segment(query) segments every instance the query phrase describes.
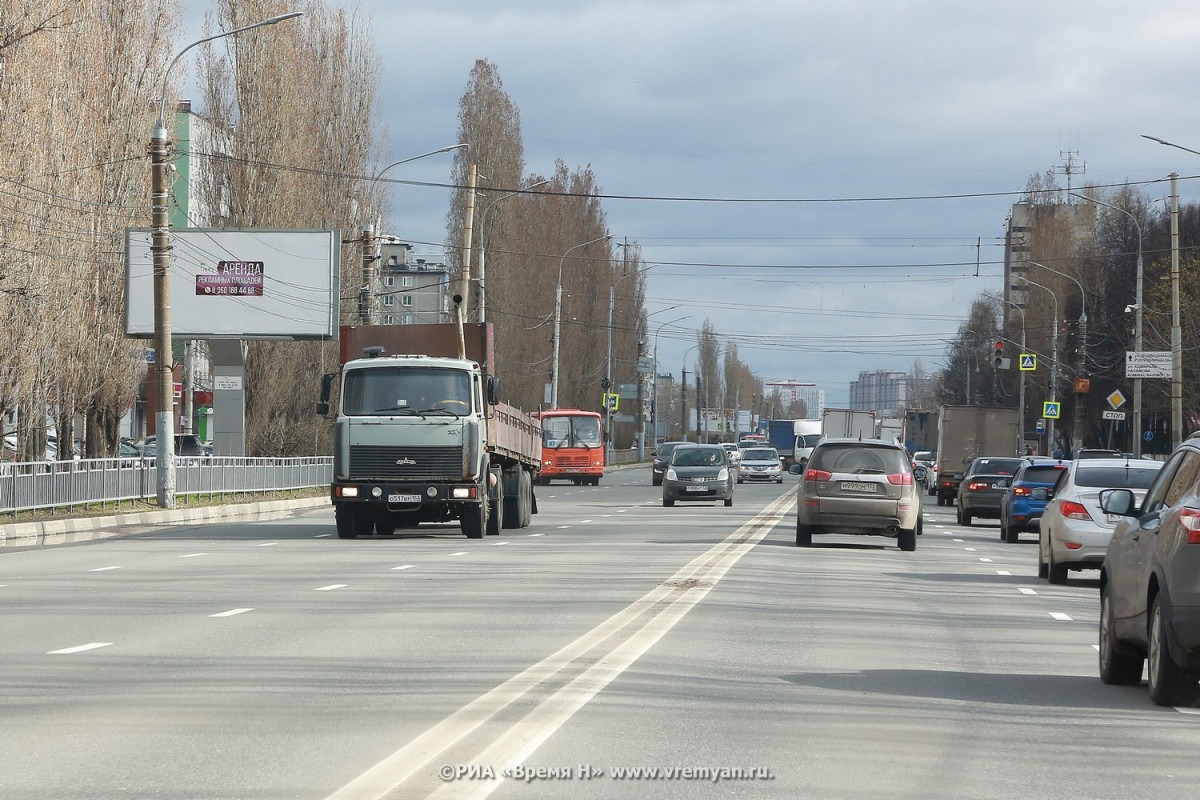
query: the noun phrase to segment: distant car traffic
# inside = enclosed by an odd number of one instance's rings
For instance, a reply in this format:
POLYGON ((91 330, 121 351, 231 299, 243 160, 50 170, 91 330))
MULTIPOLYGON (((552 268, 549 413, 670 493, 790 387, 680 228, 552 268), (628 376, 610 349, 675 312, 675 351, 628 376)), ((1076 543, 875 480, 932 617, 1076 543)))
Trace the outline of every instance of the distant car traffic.
POLYGON ((721 445, 726 451, 730 459, 731 465, 736 466, 740 464, 742 456, 741 451, 735 442, 728 442, 726 443, 721 443, 721 445))
POLYGON ((1200 437, 1194 434, 1178 446, 1157 475, 1140 504, 1133 489, 1107 489, 1100 492, 1100 505, 1104 512, 1120 518, 1107 549, 1100 575, 1099 667, 1101 680, 1109 684, 1138 686, 1145 663, 1151 701, 1162 706, 1190 706, 1196 701, 1200 660, 1200 450, 1200 437))
POLYGON ((783 480, 782 462, 778 451, 771 447, 748 447, 742 451, 741 461, 737 478, 738 483, 749 481, 756 482, 774 482, 782 484, 783 480))
POLYGON ((670 462, 671 456, 675 448, 682 446, 694 446, 694 443, 675 441, 671 441, 660 444, 654 454, 652 462, 652 486, 658 486, 662 484, 665 473, 670 462))
POLYGON ((957 523, 969 527, 974 517, 1000 518, 1000 507, 1010 482, 1022 463, 1021 458, 1007 457, 981 457, 973 460, 963 476, 956 501, 957 523))
POLYGON ((1062 471, 1066 469, 1070 462, 1057 459, 1026 457, 1011 482, 1001 504, 1000 523, 1000 540, 1016 544, 1022 531, 1039 531, 1039 523, 1047 501, 1048 491, 1035 497, 1032 492, 1038 488, 1050 490, 1058 480, 1062 471))
POLYGON ((825 439, 814 448, 806 471, 797 488, 796 545, 803 547, 811 546, 814 534, 830 533, 895 537, 900 550, 913 551, 922 527, 922 495, 914 483, 911 461, 902 445, 877 440, 825 439))
POLYGON ((1109 458, 1087 458, 1074 461, 1062 472, 1053 490, 1034 489, 1033 497, 1052 492, 1040 520, 1039 551, 1039 576, 1057 584, 1066 583, 1068 570, 1100 569, 1119 516, 1106 514, 1099 506, 1099 496, 1102 489, 1123 488, 1132 489, 1136 501, 1140 503, 1162 466, 1162 462, 1139 459, 1109 458))
POLYGON ((662 482, 662 506, 671 507, 678 501, 720 500, 727 507, 733 504, 736 469, 731 466, 727 451, 718 444, 698 444, 690 446, 674 448, 662 482))

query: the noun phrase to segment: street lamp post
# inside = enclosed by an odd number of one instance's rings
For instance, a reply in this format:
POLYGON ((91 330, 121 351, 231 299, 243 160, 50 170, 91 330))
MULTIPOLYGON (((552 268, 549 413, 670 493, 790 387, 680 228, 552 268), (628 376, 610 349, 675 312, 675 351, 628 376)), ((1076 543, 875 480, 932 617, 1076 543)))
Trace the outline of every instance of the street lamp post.
MULTIPOLYGON (((1069 279, 1075 283, 1080 290, 1081 300, 1081 314, 1079 318, 1078 342, 1076 358, 1076 379, 1084 377, 1086 369, 1087 332, 1086 296, 1081 282, 1072 276, 1037 262, 1029 261, 1030 264, 1069 279)), ((1072 451, 1079 449, 1083 444, 1082 426, 1086 399, 1081 392, 1076 391, 1076 406, 1072 426, 1072 451)))
POLYGON ((200 39, 189 44, 176 53, 164 71, 158 114, 150 139, 148 149, 151 159, 151 248, 153 267, 154 337, 157 396, 156 419, 156 463, 157 501, 160 508, 174 508, 176 482, 174 456, 173 369, 169 275, 170 264, 169 207, 170 184, 165 109, 169 75, 172 68, 187 51, 203 43, 300 16, 304 12, 291 12, 200 39))
MULTIPOLYGON (((699 342, 685 351, 681 373, 681 439, 688 442, 688 425, 687 412, 686 391, 687 385, 686 376, 687 372, 686 368, 687 358, 690 353, 699 347, 699 342)), ((697 390, 697 408, 698 428, 699 426, 699 393, 697 390)))
MULTIPOLYGON (((1071 193, 1073 196, 1122 213, 1129 217, 1135 226, 1138 237, 1138 247, 1136 265, 1134 352, 1141 353, 1143 349, 1143 288, 1144 278, 1143 255, 1143 232, 1137 218, 1129 211, 1096 199, 1075 193, 1071 193)), ((1133 390, 1132 453, 1135 458, 1140 458, 1142 449, 1142 378, 1133 378, 1133 390)))
MULTIPOLYGON (((657 327, 654 337, 654 349, 653 354, 654 368, 652 400, 653 433, 655 444, 657 443, 659 424, 658 398, 659 392, 659 376, 657 353, 659 335, 664 327, 690 318, 690 314, 679 318, 662 323, 657 327)), ((667 426, 668 436, 670 431, 670 425, 667 426)))
MULTIPOLYGON (((1058 330, 1058 309, 1056 296, 1050 288, 1035 282, 1022 275, 1018 278, 1031 285, 1041 288, 1049 293, 1053 302, 1054 313, 1052 325, 1051 360, 1050 402, 1056 402, 1057 396, 1058 362, 1057 346, 1058 330)), ((1047 430, 1050 454, 1054 452, 1055 442, 1055 418, 1049 418, 1047 422, 1047 430)))
MULTIPOLYGON (((610 286, 610 292, 608 313, 607 334, 606 375, 604 381, 604 392, 608 393, 612 385, 612 342, 613 320, 615 301, 615 289, 619 283, 630 277, 643 274, 657 265, 651 265, 643 269, 631 272, 616 279, 610 286)), ((612 436, 611 409, 606 399, 605 406, 607 446, 608 451, 612 451, 612 436)), ((627 248, 627 244, 618 243, 617 246, 627 248)))
MULTIPOLYGON (((1025 443, 1025 382, 1026 378, 1025 370, 1019 370, 1019 392, 1018 403, 1020 411, 1019 420, 1019 437, 1017 445, 1017 452, 1020 453, 1025 443)), ((1005 303, 1021 312, 1021 334, 1020 349, 1022 355, 1026 352, 1026 338, 1025 309, 1018 304, 994 295, 987 296, 1005 303)))
POLYGON ((486 322, 486 274, 485 269, 486 249, 486 222, 488 213, 492 207, 505 200, 517 195, 550 183, 549 178, 518 190, 509 192, 492 201, 483 208, 480 216, 479 235, 480 243, 479 247, 478 308, 478 322, 486 322))
POLYGON ((555 299, 555 312, 552 355, 552 364, 551 409, 559 408, 558 402, 559 390, 559 368, 562 298, 562 274, 563 264, 567 256, 573 251, 597 242, 611 239, 615 234, 608 234, 573 246, 566 251, 560 259, 555 299))
MULTIPOLYGON (((358 304, 359 320, 361 324, 371 324, 374 317, 374 294, 375 273, 374 264, 376 260, 374 252, 375 247, 374 224, 369 219, 364 224, 361 255, 362 268, 358 304)), ((397 166, 430 156, 468 147, 467 143, 459 143, 407 158, 391 163, 378 170, 371 179, 372 186, 379 181, 387 171, 397 166)))
MULTIPOLYGON (((1172 321, 1171 338, 1171 353, 1172 373, 1170 395, 1171 401, 1172 449, 1178 447, 1183 438, 1182 389, 1182 358, 1180 302, 1180 283, 1177 172, 1170 172, 1171 193, 1170 220, 1172 321)), ((1200 156, 1200 151, 1195 150, 1152 136, 1142 135, 1144 138, 1200 156)))

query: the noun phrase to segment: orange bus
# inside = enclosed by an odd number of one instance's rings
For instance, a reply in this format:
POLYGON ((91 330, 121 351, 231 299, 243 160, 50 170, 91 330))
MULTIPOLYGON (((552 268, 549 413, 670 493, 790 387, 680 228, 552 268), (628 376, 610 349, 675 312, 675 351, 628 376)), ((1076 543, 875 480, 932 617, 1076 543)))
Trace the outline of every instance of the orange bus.
POLYGON ((605 447, 600 413, 573 409, 548 409, 533 415, 541 419, 543 434, 542 462, 539 480, 542 485, 548 485, 552 479, 570 480, 577 485, 598 485, 604 472, 605 462, 605 447))

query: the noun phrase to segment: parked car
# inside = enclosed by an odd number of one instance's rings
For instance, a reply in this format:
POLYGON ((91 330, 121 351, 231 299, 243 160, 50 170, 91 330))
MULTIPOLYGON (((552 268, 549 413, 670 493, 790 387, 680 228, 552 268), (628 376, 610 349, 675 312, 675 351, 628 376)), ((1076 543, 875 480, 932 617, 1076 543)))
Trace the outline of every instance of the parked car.
POLYGON ((1138 686, 1145 663, 1151 701, 1163 706, 1187 706, 1195 703, 1200 665, 1200 458, 1200 438, 1195 433, 1174 450, 1139 503, 1133 488, 1102 489, 1099 499, 1104 512, 1119 518, 1100 570, 1099 672, 1102 680, 1109 684, 1138 686))
POLYGON ((782 460, 777 450, 772 447, 748 447, 742 451, 741 461, 736 482, 757 481, 774 482, 782 484, 783 480, 782 460))
POLYGON ((1007 457, 981 457, 974 459, 963 476, 956 501, 957 523, 969 527, 974 517, 999 518, 1001 504, 1011 481, 1022 463, 1021 458, 1007 457))
POLYGON ((1099 506, 1100 491, 1110 488, 1127 488, 1132 490, 1136 501, 1140 503, 1150 485, 1162 467, 1162 463, 1152 460, 1116 458, 1090 458, 1074 461, 1062 472, 1053 490, 1035 489, 1032 495, 1037 499, 1042 493, 1051 494, 1040 520, 1038 576, 1057 584, 1066 583, 1068 570, 1100 569, 1119 517, 1106 514, 1099 506))
POLYGON ((675 441, 661 443, 655 452, 652 462, 652 485, 657 486, 661 485, 668 465, 669 465, 672 453, 675 448, 681 446, 694 446, 694 443, 675 441))
POLYGON ((902 445, 881 440, 825 439, 814 448, 806 471, 797 488, 796 545, 804 547, 811 546, 813 534, 830 533, 895 537, 900 550, 913 551, 922 527, 922 494, 915 484, 911 461, 902 445))
POLYGON ((1000 540, 1016 544, 1022 531, 1039 531, 1039 524, 1051 489, 1070 462, 1057 459, 1026 457, 1014 476, 1001 503, 1000 524, 1000 540), (1049 491, 1033 497, 1033 491, 1039 488, 1049 491))
POLYGON ((674 448, 662 482, 663 506, 670 507, 677 501, 721 500, 726 507, 732 506, 735 482, 734 477, 736 469, 732 468, 726 450, 718 445, 699 444, 690 446, 674 448))
MULTIPOLYGON (((204 444, 198 435, 191 434, 175 434, 175 455, 192 457, 213 455, 211 446, 204 444)), ((142 440, 139 450, 143 457, 156 457, 157 436, 151 435, 142 440)))

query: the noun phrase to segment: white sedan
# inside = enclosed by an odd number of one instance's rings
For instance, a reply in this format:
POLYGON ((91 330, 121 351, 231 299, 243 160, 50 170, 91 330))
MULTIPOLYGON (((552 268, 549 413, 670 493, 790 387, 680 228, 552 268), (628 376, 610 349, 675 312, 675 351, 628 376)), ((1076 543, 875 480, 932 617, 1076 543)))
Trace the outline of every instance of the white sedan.
POLYGON ((1132 489, 1139 503, 1162 466, 1160 461, 1127 458, 1096 458, 1075 460, 1062 473, 1052 490, 1034 489, 1035 496, 1044 491, 1050 498, 1039 523, 1039 576, 1057 584, 1066 583, 1068 570, 1097 569, 1101 567, 1118 518, 1111 518, 1099 507, 1098 496, 1102 489, 1125 488, 1132 489))

